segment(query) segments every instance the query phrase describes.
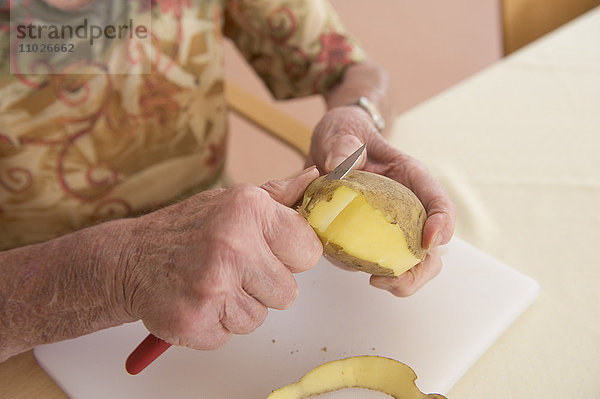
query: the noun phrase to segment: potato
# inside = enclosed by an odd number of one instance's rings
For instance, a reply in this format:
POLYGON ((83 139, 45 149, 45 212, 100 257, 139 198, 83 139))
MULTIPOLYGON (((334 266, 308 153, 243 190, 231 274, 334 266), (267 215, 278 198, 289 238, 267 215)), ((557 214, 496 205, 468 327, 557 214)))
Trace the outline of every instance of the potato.
POLYGON ((393 359, 377 356, 356 356, 348 358, 329 362, 321 365, 310 371, 297 382, 276 390, 269 395, 266 399, 301 399, 324 393, 347 388, 361 388, 383 392, 396 399, 445 399, 443 395, 435 394, 427 395, 421 392, 414 383, 417 377, 413 370, 408 366, 393 359))
POLYGON ((316 179, 306 189, 302 203, 298 210, 306 219, 313 228, 321 240, 326 254, 348 266, 374 275, 385 276, 398 276, 420 262, 425 258, 426 251, 422 246, 423 227, 427 216, 424 207, 411 190, 399 183, 384 176, 364 171, 351 171, 341 180, 328 180, 323 176, 316 179))

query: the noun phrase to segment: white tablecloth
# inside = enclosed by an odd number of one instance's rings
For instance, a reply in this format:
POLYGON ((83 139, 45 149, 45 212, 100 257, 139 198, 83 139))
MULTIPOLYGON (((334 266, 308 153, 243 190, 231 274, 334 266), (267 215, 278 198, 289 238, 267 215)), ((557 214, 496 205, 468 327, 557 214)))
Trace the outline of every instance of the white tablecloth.
POLYGON ((539 298, 472 368, 450 392, 449 398, 561 398, 600 398, 600 36, 600 7, 585 15, 451 89, 398 117, 391 140, 398 147, 424 161, 448 191, 458 208, 457 235, 537 280, 541 286, 539 298))

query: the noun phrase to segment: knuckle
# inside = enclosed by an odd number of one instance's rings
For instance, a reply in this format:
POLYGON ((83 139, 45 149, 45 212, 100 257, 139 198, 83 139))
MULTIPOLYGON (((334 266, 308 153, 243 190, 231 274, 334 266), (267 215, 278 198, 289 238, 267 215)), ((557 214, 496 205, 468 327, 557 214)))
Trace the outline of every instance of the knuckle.
POLYGON ((323 244, 311 228, 311 232, 314 237, 311 243, 311 249, 307 252, 309 253, 308 268, 312 268, 319 261, 323 254, 323 244))
POLYGON ((258 310, 249 315, 249 320, 241 334, 248 334, 254 331, 263 324, 267 316, 268 311, 267 311, 266 307, 262 307, 258 310))
POLYGON ((402 297, 407 297, 413 295, 417 291, 418 287, 418 283, 416 273, 414 269, 410 269, 399 277, 396 280, 392 286, 391 291, 395 296, 402 297))
POLYGON ((225 207, 228 217, 232 219, 236 219, 236 217, 247 217, 250 215, 260 215, 267 209, 271 198, 267 191, 259 187, 248 184, 238 184, 230 189, 227 206, 225 207))
POLYGON ((283 191, 286 187, 285 181, 279 180, 271 180, 266 183, 260 186, 262 190, 267 192, 268 193, 275 193, 283 191))
POLYGON ((294 233, 293 237, 296 242, 296 246, 300 249, 297 261, 297 264, 293 265, 293 270, 304 271, 311 269, 320 259, 323 253, 323 244, 314 231, 307 223, 303 223, 294 233))
POLYGON ((193 341, 186 345, 185 346, 200 350, 215 350, 220 348, 226 344, 231 337, 231 333, 223 329, 211 332, 210 334, 203 336, 206 338, 201 338, 198 340, 193 341))
POLYGON ((223 225, 219 228, 215 229, 206 239, 206 252, 204 256, 210 263, 212 265, 221 265, 229 263, 236 253, 238 253, 240 244, 237 240, 233 239, 231 230, 237 226, 230 228, 226 227, 227 222, 224 221, 223 225))
POLYGON ((418 159, 412 158, 410 162, 410 165, 408 169, 410 180, 416 182, 425 177, 432 180, 433 179, 430 175, 429 169, 418 159))
POLYGON ((205 350, 212 350, 217 349, 225 344, 228 340, 231 334, 231 332, 223 328, 217 316, 214 306, 205 305, 201 305, 196 315, 197 323, 194 333, 188 341, 193 342, 194 348, 205 350))
POLYGON ((408 181, 416 182, 425 176, 430 177, 430 173, 428 168, 422 161, 403 152, 398 152, 395 156, 392 163, 394 167, 405 171, 408 181))
POLYGON ((267 308, 258 302, 242 294, 239 299, 235 299, 229 302, 225 306, 224 313, 221 319, 222 326, 229 331, 234 334, 242 335, 251 333, 259 327, 265 321, 267 314, 267 308))
POLYGON ((417 290, 417 288, 413 285, 394 285, 390 291, 392 294, 398 297, 407 297, 413 295, 417 290))
POLYGON ((223 220, 221 226, 217 227, 207 236, 203 245, 202 261, 206 266, 205 270, 210 270, 212 274, 207 274, 199 281, 208 280, 215 284, 221 285, 226 282, 220 279, 227 270, 235 269, 245 257, 251 256, 254 249, 252 239, 256 236, 256 232, 239 221, 231 221, 223 220), (209 277, 215 277, 210 280, 209 277))
POLYGON ((267 244, 276 258, 294 273, 305 271, 313 267, 318 261, 322 253, 322 244, 312 229, 308 225, 304 226, 296 221, 281 219, 277 221, 275 220, 266 221, 263 226, 264 234, 267 238, 267 244))
POLYGON ((240 184, 236 185, 231 189, 234 195, 234 200, 240 202, 245 205, 249 203, 262 203, 268 195, 264 190, 258 187, 245 183, 240 184))
POLYGON ((407 297, 411 296, 416 293, 416 288, 412 287, 401 287, 395 290, 394 291, 394 295, 398 296, 399 297, 407 297))
POLYGON ((276 309, 283 310, 288 309, 294 303, 297 298, 299 294, 298 286, 296 281, 292 276, 282 289, 282 293, 280 295, 279 305, 276 309))
POLYGON ((288 309, 295 301, 298 296, 298 286, 296 281, 291 272, 286 269, 272 278, 267 284, 263 284, 255 293, 255 297, 260 298, 260 302, 264 305, 265 309, 270 308, 280 310, 288 309))

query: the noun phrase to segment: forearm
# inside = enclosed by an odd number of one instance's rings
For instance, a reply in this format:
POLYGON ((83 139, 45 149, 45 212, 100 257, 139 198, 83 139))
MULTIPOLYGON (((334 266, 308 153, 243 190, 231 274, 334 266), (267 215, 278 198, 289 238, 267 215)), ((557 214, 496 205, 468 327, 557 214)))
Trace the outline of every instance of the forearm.
POLYGON ((365 96, 375 103, 389 126, 394 116, 393 102, 391 96, 391 89, 389 75, 383 68, 374 62, 368 60, 363 62, 349 66, 346 71, 341 81, 325 94, 325 99, 328 109, 351 104, 361 96, 365 96))
POLYGON ((44 243, 23 247, 0 253, 0 361, 38 345, 75 337, 101 329, 135 320, 126 311, 123 289, 119 287, 121 279, 119 264, 123 262, 124 247, 125 221, 113 221, 76 232, 44 243))

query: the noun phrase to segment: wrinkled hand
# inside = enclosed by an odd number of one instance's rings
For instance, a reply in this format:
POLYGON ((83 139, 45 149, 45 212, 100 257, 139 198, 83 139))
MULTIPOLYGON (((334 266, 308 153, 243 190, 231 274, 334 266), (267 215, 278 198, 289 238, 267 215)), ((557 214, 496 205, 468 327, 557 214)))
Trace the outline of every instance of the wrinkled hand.
POLYGON ((292 304, 299 292, 293 273, 302 272, 314 266, 322 254, 322 245, 312 228, 291 206, 297 202, 310 182, 319 176, 317 170, 313 168, 292 179, 268 182, 261 187, 238 185, 228 189, 206 191, 184 201, 138 218, 129 253, 122 261, 125 272, 123 288, 130 313, 141 320, 152 333, 170 343, 205 350, 214 349, 223 345, 231 334, 247 334, 263 323, 269 308, 286 309, 292 304))
POLYGON ((365 142, 368 146, 359 160, 355 168, 387 176, 403 184, 412 190, 422 202, 428 214, 423 233, 423 247, 429 249, 425 260, 396 278, 372 276, 370 282, 373 286, 387 290, 397 296, 407 296, 412 294, 433 278, 441 271, 442 261, 435 247, 448 243, 454 233, 455 207, 440 185, 436 182, 422 163, 393 147, 376 129, 368 114, 357 106, 348 106, 330 109, 315 128, 306 165, 316 165, 322 173, 328 173, 365 142))

